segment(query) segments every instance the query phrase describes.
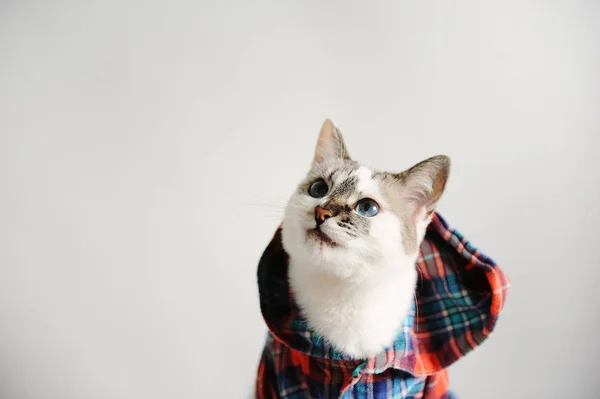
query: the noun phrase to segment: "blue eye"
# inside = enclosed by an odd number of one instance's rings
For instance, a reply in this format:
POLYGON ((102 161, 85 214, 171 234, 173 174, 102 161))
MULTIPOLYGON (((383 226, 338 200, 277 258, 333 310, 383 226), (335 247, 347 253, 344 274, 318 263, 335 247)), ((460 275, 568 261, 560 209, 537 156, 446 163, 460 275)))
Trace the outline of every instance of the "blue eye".
POLYGON ((317 180, 311 184, 308 190, 309 195, 314 198, 320 198, 324 197, 327 193, 329 189, 326 182, 322 179, 317 180))
POLYGON ((359 201, 356 206, 355 210, 359 215, 367 217, 373 217, 379 213, 379 207, 377 203, 373 200, 368 198, 366 198, 359 201))

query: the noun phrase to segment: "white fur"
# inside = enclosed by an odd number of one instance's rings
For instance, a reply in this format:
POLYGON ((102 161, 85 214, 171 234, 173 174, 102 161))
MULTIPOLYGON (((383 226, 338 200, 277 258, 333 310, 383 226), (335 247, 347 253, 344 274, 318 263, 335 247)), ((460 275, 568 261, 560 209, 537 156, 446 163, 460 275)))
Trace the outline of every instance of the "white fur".
MULTIPOLYGON (((320 228, 339 245, 335 247, 328 247, 306 237, 306 230, 315 227, 314 208, 328 199, 318 199, 297 193, 292 196, 286 208, 283 225, 283 246, 290 255, 289 278, 297 302, 311 327, 340 351, 354 358, 365 358, 373 356, 392 343, 399 331, 413 299, 417 276, 415 264, 418 253, 406 254, 403 250, 400 220, 388 207, 376 182, 371 179, 371 170, 363 166, 355 172, 359 179, 358 189, 363 195, 375 199, 381 206, 380 213, 371 219, 371 225, 368 237, 350 237, 332 220, 326 220, 320 228)), ((418 229, 421 240, 429 220, 421 222, 418 229)), ((355 201, 361 198, 351 198, 349 202, 355 201)))
POLYGON ((360 166, 356 174, 359 179, 357 189, 359 191, 366 195, 366 196, 379 195, 379 190, 375 182, 371 179, 371 175, 372 171, 368 168, 364 166, 360 166))

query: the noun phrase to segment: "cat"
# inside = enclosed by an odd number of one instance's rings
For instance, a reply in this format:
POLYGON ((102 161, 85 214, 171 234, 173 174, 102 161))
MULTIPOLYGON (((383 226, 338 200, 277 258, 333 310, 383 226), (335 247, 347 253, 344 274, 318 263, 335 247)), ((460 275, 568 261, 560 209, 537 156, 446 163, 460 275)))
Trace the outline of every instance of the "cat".
POLYGON ((400 173, 376 171, 351 159, 341 133, 331 120, 326 120, 322 126, 310 170, 286 204, 282 225, 282 244, 289 257, 289 282, 296 302, 309 326, 339 351, 351 358, 360 359, 372 357, 391 344, 398 333, 413 301, 417 280, 416 262, 420 245, 448 180, 451 165, 449 156, 440 155, 427 159, 400 173))

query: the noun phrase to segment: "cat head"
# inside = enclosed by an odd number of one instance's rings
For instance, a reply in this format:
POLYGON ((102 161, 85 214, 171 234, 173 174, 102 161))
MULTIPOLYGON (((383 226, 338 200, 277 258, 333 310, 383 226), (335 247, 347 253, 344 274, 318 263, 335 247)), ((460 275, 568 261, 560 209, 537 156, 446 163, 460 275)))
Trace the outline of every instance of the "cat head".
POLYGON ((291 197, 285 209, 282 234, 284 247, 292 259, 343 278, 358 278, 370 273, 380 265, 390 264, 402 259, 414 262, 418 253, 418 249, 449 176, 450 160, 447 156, 436 156, 423 161, 401 173, 392 173, 373 170, 351 159, 341 134, 331 121, 327 120, 322 126, 310 170, 291 197))

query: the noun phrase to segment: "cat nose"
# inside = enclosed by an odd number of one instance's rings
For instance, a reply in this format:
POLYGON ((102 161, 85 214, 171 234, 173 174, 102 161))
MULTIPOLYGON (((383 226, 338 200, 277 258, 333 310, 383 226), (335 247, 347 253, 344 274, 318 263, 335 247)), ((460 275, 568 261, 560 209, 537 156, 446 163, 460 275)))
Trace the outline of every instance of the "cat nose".
POLYGON ((317 206, 315 209, 315 218, 317 225, 318 226, 319 226, 327 219, 331 217, 335 216, 331 210, 317 206))

